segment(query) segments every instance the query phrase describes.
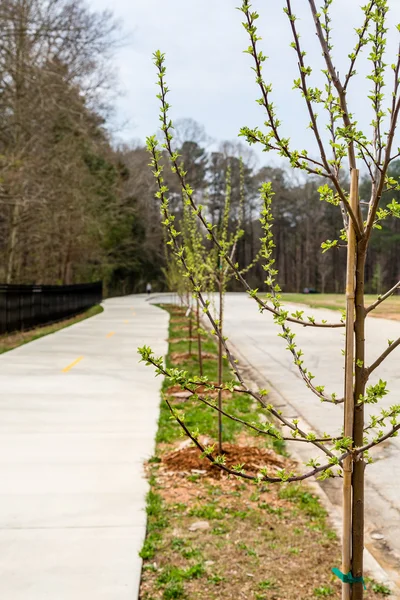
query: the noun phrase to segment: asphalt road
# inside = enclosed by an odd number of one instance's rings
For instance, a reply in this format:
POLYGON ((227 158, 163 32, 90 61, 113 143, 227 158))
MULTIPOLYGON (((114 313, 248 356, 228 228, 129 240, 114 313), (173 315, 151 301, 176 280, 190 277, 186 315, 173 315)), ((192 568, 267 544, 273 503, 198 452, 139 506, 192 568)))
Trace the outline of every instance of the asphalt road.
MULTIPOLYGON (((280 402, 286 415, 299 418, 317 432, 339 434, 342 426, 343 407, 320 402, 316 396, 306 388, 292 360, 292 355, 286 349, 287 343, 277 335, 280 331, 269 313, 260 314, 254 301, 245 294, 226 294, 225 332, 231 342, 245 359, 271 384, 275 401, 280 402)), ((382 565, 400 584, 400 436, 385 442, 373 452, 374 464, 367 467, 366 480, 366 546, 382 565)), ((318 329, 293 325, 298 346, 303 350, 305 365, 315 376, 315 385, 325 385, 326 392, 343 396, 343 358, 341 350, 344 346, 344 332, 340 329, 318 329)), ((381 409, 400 403, 400 348, 397 348, 390 356, 374 373, 371 382, 375 382, 380 378, 387 381, 390 394, 383 398, 379 406, 367 405, 367 413, 377 413, 381 409)), ((387 340, 400 338, 400 322, 369 317, 367 324, 367 365, 372 363, 387 347, 387 340)), ((321 309, 305 309, 306 314, 313 315, 319 320, 325 319, 331 322, 339 322, 341 312, 321 309)), ((334 501, 341 502, 336 486, 331 486, 330 493, 334 501)), ((287 306, 295 310, 300 306, 287 306)), ((302 444, 302 457, 306 445, 302 444)))

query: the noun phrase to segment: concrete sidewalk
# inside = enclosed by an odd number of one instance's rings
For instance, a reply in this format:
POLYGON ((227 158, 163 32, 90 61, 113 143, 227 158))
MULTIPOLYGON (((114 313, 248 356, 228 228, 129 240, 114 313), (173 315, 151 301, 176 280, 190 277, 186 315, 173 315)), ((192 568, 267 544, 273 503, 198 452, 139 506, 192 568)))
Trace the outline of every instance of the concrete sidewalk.
POLYGON ((158 356, 166 354, 168 314, 149 304, 143 295, 106 300, 103 313, 73 326, 16 349, 0 356, 0 598, 7 600, 135 600, 140 580, 141 561, 138 556, 145 534, 145 499, 147 484, 143 476, 143 461, 153 453, 158 414, 160 379, 155 379, 152 369, 138 362, 137 346, 149 344, 158 356))

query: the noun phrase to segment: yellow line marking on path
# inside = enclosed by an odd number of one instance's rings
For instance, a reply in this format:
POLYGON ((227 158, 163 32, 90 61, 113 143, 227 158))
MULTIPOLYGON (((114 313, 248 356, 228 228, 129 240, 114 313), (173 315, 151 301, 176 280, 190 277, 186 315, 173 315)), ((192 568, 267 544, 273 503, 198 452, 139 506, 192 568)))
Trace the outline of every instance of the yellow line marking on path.
POLYGON ((113 336, 114 334, 115 336, 115 332, 109 332, 111 333, 107 334, 106 338, 109 338, 113 336))
POLYGON ((63 373, 65 373, 69 371, 81 361, 82 361, 84 357, 82 356, 80 356, 74 361, 62 370, 63 373))

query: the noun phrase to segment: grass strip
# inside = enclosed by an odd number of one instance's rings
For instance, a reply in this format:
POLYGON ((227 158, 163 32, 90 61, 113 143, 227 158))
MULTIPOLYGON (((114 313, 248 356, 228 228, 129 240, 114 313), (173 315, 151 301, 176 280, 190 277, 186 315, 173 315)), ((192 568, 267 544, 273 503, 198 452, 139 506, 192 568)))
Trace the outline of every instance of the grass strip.
POLYGON ((95 305, 86 311, 73 317, 44 326, 21 332, 16 332, 2 336, 0 336, 0 354, 4 353, 18 347, 45 336, 53 333, 103 312, 104 308, 100 305, 95 305))

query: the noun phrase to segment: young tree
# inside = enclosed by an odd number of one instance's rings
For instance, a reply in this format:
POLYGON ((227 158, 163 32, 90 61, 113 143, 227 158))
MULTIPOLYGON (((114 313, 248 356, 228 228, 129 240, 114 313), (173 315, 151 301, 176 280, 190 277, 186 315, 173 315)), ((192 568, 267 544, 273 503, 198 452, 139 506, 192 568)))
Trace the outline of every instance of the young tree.
MULTIPOLYGON (((282 431, 269 422, 264 427, 250 422, 240 422, 261 434, 309 444, 319 450, 319 458, 310 458, 308 471, 299 474, 282 472, 274 477, 264 468, 256 481, 298 481, 317 476, 322 478, 343 476, 343 570, 333 569, 343 583, 343 599, 361 600, 363 596, 364 500, 364 474, 369 451, 398 432, 400 404, 379 412, 365 421, 365 404, 375 404, 388 393, 386 382, 373 378, 381 363, 400 345, 400 339, 388 341, 387 349, 367 366, 365 351, 366 338, 365 323, 369 314, 400 287, 400 281, 368 307, 365 302, 364 283, 366 258, 373 234, 383 220, 400 216, 400 206, 396 199, 384 202, 387 195, 400 189, 400 181, 389 174, 390 164, 400 155, 400 149, 394 149, 394 138, 400 110, 400 52, 396 54, 392 66, 394 81, 389 107, 385 108, 384 90, 386 71, 384 60, 388 19, 388 0, 371 0, 361 9, 363 14, 354 49, 350 54, 348 70, 341 77, 335 66, 331 41, 331 0, 324 0, 321 10, 317 10, 315 0, 309 0, 310 13, 325 62, 323 88, 311 86, 312 67, 303 48, 291 0, 282 1, 300 74, 295 84, 306 106, 320 156, 316 159, 306 150, 296 150, 282 132, 283 127, 272 100, 272 85, 264 79, 265 56, 258 46, 260 39, 256 24, 258 17, 248 0, 243 0, 241 10, 250 44, 246 51, 252 56, 260 95, 258 102, 266 111, 266 132, 245 127, 240 131, 250 144, 258 143, 268 152, 275 152, 287 159, 293 168, 323 181, 319 189, 321 199, 336 207, 342 216, 344 227, 338 239, 322 241, 323 251, 338 247, 340 238, 347 248, 346 321, 337 323, 318 322, 312 317, 305 318, 302 310, 291 314, 282 304, 273 255, 274 247, 271 207, 274 193, 270 181, 261 186, 262 207, 261 222, 264 233, 262 240, 262 254, 269 292, 265 300, 249 285, 215 233, 215 229, 186 179, 185 171, 171 145, 173 127, 169 115, 165 77, 164 55, 157 51, 155 58, 159 78, 162 128, 173 171, 179 179, 184 196, 224 259, 261 311, 271 313, 305 384, 321 401, 336 404, 344 403, 344 427, 341 435, 307 433, 300 427, 297 419, 291 420, 265 400, 265 390, 254 392, 247 386, 218 324, 209 311, 209 301, 204 295, 194 270, 187 263, 185 249, 181 244, 169 210, 168 197, 156 138, 148 138, 148 145, 159 190, 157 194, 171 243, 204 310, 223 346, 236 380, 223 385, 223 389, 234 389, 256 400, 268 414, 280 423, 282 431), (313 383, 313 375, 305 364, 291 328, 296 325, 315 328, 346 327, 344 397, 340 398, 313 383), (349 107, 347 92, 354 79, 356 65, 365 46, 369 48, 371 91, 369 97, 374 115, 370 138, 358 128, 356 117, 349 107), (362 205, 359 194, 359 167, 363 164, 371 181, 371 194, 367 206, 362 205), (328 136, 322 132, 316 108, 327 115, 328 136), (350 181, 350 190, 339 173, 347 169, 350 181)), ((139 349, 143 359, 184 388, 196 393, 199 383, 207 387, 207 380, 164 367, 162 360, 154 357, 150 348, 139 349)), ((224 471, 246 479, 253 479, 240 466, 227 468, 223 455, 216 455, 213 447, 204 448, 196 432, 191 432, 170 404, 170 410, 186 433, 211 462, 224 471)), ((195 394, 200 401, 231 418, 205 395, 195 394)))

